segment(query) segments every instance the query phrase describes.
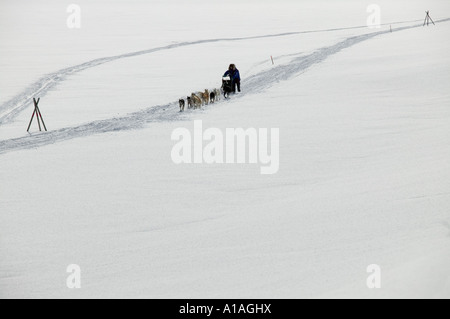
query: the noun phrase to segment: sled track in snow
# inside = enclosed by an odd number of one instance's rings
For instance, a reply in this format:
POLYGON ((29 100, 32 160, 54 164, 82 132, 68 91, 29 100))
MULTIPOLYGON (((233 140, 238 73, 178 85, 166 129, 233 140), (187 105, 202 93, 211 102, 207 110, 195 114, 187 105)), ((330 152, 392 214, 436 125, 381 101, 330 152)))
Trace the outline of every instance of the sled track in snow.
MULTIPOLYGON (((178 43, 156 48, 114 56, 96 59, 82 64, 59 70, 53 73, 48 74, 42 77, 22 92, 10 100, 0 105, 0 125, 8 123, 14 120, 24 109, 28 107, 31 99, 38 96, 42 97, 59 83, 63 81, 69 76, 88 69, 107 63, 126 58, 135 57, 161 51, 174 49, 187 46, 227 41, 239 41, 266 38, 279 37, 309 33, 328 32, 355 29, 367 28, 367 26, 358 26, 354 27, 350 27, 320 30, 295 32, 236 38, 227 38, 211 39, 189 42, 178 43)), ((397 22, 391 24, 403 24, 417 21, 406 21, 404 22, 397 22)))
MULTIPOLYGON (((161 122, 178 121, 188 118, 190 112, 180 113, 176 111, 177 102, 155 106, 121 117, 91 122, 83 125, 61 129, 44 133, 0 141, 0 155, 13 151, 35 148, 62 141, 104 133, 143 128, 147 124, 153 122, 161 122)), ((259 36, 243 38, 217 39, 180 43, 158 48, 111 57, 101 58, 47 75, 36 82, 22 93, 0 107, 0 112, 4 112, 4 109, 11 109, 7 114, 0 118, 0 125, 11 121, 28 106, 30 99, 38 93, 42 96, 69 75, 106 63, 125 58, 147 54, 163 50, 167 50, 185 46, 224 41, 237 41, 262 38, 276 37, 322 31, 304 31, 273 35, 259 36)), ((383 34, 391 33, 388 31, 379 31, 373 33, 350 37, 334 45, 322 48, 308 55, 295 58, 287 64, 278 66, 245 79, 245 84, 247 92, 239 95, 234 98, 241 98, 249 94, 261 93, 280 81, 285 81, 319 63, 342 50, 353 46, 359 43, 383 34)), ((395 28, 393 32, 422 27, 422 23, 417 25, 395 28)), ((321 30, 324 31, 332 31, 359 28, 363 27, 352 27, 339 29, 321 30)), ((435 21, 438 22, 449 22, 450 18, 435 21)))

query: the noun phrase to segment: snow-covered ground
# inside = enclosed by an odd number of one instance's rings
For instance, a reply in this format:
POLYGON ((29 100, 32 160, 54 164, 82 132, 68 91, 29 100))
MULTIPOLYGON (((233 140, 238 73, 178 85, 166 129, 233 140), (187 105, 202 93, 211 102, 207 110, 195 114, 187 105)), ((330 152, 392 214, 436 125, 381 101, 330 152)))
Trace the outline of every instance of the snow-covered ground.
POLYGON ((0 3, 0 297, 51 298, 111 297, 184 298, 433 297, 450 298, 450 92, 450 43, 450 3, 446 1, 379 1, 382 27, 377 29, 366 28, 367 8, 373 1, 229 1, 96 1, 80 1, 82 29, 66 28, 68 2, 52 0, 32 4, 19 0, 0 3), (280 169, 275 175, 261 175, 258 164, 173 164, 171 132, 180 127, 193 130, 195 120, 203 120, 203 128, 280 128, 280 169), (236 63, 243 78, 243 93, 202 110, 178 112, 177 100, 194 91, 220 86, 220 77, 230 63, 236 63), (25 132, 32 112, 31 97, 41 97, 40 107, 50 132, 38 134, 35 122, 30 135, 25 132), (72 264, 80 265, 82 289, 68 290, 66 268, 72 264), (368 266, 374 264, 381 266, 381 289, 367 288, 368 266), (422 27, 425 10, 430 10, 436 26, 422 27))

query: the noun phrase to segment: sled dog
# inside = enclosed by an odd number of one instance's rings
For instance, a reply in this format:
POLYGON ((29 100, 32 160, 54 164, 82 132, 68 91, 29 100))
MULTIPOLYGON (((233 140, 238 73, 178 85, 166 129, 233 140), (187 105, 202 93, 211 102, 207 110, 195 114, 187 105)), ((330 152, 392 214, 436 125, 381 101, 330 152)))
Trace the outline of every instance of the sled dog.
POLYGON ((184 111, 185 107, 185 100, 183 99, 179 99, 179 102, 180 112, 184 111))
POLYGON ((193 105, 195 109, 200 108, 203 104, 202 99, 194 93, 192 93, 191 96, 191 102, 193 105))

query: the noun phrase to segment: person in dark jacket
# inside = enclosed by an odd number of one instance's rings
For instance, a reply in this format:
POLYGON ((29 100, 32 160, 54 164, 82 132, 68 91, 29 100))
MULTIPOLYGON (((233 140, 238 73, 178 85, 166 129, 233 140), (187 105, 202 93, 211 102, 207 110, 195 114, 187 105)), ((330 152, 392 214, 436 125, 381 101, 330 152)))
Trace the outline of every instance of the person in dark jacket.
POLYGON ((232 92, 235 93, 236 91, 236 86, 239 93, 240 92, 241 92, 240 82, 241 80, 239 71, 234 64, 230 64, 229 69, 225 72, 224 77, 228 76, 231 78, 232 84, 232 92))

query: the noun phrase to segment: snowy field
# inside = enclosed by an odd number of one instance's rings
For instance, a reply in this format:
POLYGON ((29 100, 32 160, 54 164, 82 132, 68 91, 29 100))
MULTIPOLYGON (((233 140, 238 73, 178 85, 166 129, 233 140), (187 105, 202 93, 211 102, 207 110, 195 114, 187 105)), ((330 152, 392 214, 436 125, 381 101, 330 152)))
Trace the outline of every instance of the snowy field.
POLYGON ((0 15, 0 298, 417 298, 450 298, 450 41, 450 4, 447 0, 379 1, 236 0, 102 1, 1 1, 0 15), (279 170, 273 175, 261 175, 260 164, 175 164, 170 155, 176 142, 170 138, 177 127, 194 131, 194 120, 202 120, 204 130, 211 127, 225 132, 227 128, 279 128, 279 170), (220 86, 221 76, 232 62, 241 72, 243 92, 202 109, 179 112, 178 99, 194 92, 220 86), (29 133, 25 132, 33 110, 32 97, 41 98, 39 105, 49 132, 39 132, 35 121, 29 133), (81 268, 81 289, 67 288, 67 266, 74 264, 81 268), (80 5, 81 28, 67 28, 69 4, 80 5), (381 28, 367 28, 370 4, 380 6, 381 28), (368 265, 379 265, 381 288, 368 288, 368 265), (436 25, 421 27, 428 9, 436 25))

